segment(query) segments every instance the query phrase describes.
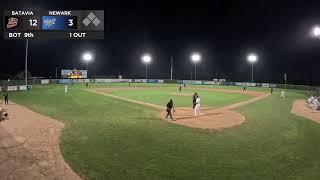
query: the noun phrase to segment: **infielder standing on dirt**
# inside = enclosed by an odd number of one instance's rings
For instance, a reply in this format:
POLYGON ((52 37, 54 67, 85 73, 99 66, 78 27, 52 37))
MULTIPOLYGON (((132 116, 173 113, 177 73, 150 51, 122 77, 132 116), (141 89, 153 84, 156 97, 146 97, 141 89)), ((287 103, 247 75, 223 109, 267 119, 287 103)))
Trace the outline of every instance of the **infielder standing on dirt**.
POLYGON ((200 98, 201 97, 197 96, 196 103, 194 110, 194 116, 200 115, 200 98))
POLYGON ((167 119, 169 115, 172 121, 173 120, 172 113, 172 109, 173 109, 175 113, 174 105, 173 107, 173 101, 171 98, 170 100, 167 104, 167 110, 166 108, 167 113, 166 118, 167 119))

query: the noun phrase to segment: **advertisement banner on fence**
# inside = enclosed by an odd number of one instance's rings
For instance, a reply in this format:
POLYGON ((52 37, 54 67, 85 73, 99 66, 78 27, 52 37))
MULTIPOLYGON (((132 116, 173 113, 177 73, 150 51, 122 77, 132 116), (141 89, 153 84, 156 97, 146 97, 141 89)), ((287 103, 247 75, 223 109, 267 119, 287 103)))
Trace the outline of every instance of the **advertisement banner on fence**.
POLYGON ((108 81, 108 79, 95 79, 94 82, 99 83, 107 83, 108 81))
POLYGON ((183 80, 183 84, 194 84, 194 81, 192 80, 183 80))
POLYGON ((89 83, 90 81, 90 79, 75 79, 74 82, 81 83, 89 83))
POLYGON ((70 79, 59 79, 59 83, 62 84, 68 84, 72 83, 72 80, 70 79))
POLYGON ((146 79, 134 79, 133 83, 134 82, 139 83, 146 83, 146 79))
POLYGON ((41 84, 49 84, 49 79, 43 79, 42 81, 41 79, 41 84))
POLYGON ((0 87, 0 91, 2 91, 2 87, 0 87))
POLYGON ((214 85, 218 83, 219 82, 209 81, 203 81, 202 83, 205 85, 214 85))
POLYGON ((264 83, 263 84, 262 82, 261 87, 265 88, 269 88, 270 86, 270 84, 264 83))
POLYGON ((158 80, 158 83, 164 83, 164 80, 158 80))
POLYGON ((150 79, 149 80, 148 78, 147 83, 158 83, 158 80, 150 79))
POLYGON ((183 80, 183 83, 186 84, 200 84, 198 85, 202 84, 202 81, 188 80, 183 80))
POLYGON ((17 91, 18 90, 18 86, 7 86, 6 89, 8 91, 17 91))
POLYGON ((121 82, 126 83, 132 82, 132 79, 118 79, 119 81, 117 82, 121 82))
POLYGON ((272 88, 276 88, 278 86, 275 84, 270 84, 271 89, 272 88))
POLYGON ((252 83, 242 82, 236 82, 235 85, 237 86, 241 86, 254 87, 256 86, 256 83, 252 83))
POLYGON ((219 79, 219 82, 226 82, 226 79, 219 79))
POLYGON ((27 90, 27 86, 26 85, 22 85, 20 86, 19 87, 19 91, 26 91, 27 90))

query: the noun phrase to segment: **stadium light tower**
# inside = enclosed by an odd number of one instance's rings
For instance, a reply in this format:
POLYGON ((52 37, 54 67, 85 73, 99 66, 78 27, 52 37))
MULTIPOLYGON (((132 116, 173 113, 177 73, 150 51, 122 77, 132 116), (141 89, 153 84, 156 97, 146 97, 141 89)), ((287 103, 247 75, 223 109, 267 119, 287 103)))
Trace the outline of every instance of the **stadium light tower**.
POLYGON ((312 31, 312 35, 315 37, 320 38, 320 26, 316 26, 314 27, 313 27, 312 31))
POLYGON ((247 56, 247 60, 251 63, 252 67, 251 82, 253 82, 253 64, 257 62, 258 60, 258 56, 254 53, 252 53, 247 56))
POLYGON ((191 56, 191 61, 194 63, 195 67, 195 73, 194 71, 195 81, 196 79, 196 68, 197 62, 198 64, 201 60, 201 55, 198 53, 192 53, 191 56))
POLYGON ((150 64, 152 60, 152 59, 151 55, 147 54, 143 54, 145 55, 142 55, 141 59, 142 61, 146 66, 145 77, 147 81, 148 78, 148 64, 150 64))
POLYGON ((93 59, 93 55, 91 53, 87 52, 85 53, 84 53, 82 57, 85 62, 86 62, 87 66, 87 70, 88 72, 88 67, 89 61, 90 63, 93 59))

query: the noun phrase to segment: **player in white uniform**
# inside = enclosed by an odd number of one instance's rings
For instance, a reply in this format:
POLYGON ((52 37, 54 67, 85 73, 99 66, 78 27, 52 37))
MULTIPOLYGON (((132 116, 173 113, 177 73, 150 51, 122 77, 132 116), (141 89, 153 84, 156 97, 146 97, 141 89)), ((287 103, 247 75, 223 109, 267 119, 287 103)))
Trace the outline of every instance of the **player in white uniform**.
POLYGON ((285 91, 283 90, 282 89, 280 97, 283 98, 285 97, 285 91))
POLYGON ((194 116, 200 115, 200 97, 198 96, 196 100, 196 104, 194 110, 194 116))
POLYGON ((320 105, 320 104, 317 98, 316 97, 313 101, 313 111, 316 111, 317 109, 320 105))
POLYGON ((307 102, 310 108, 311 107, 312 109, 313 106, 313 102, 315 98, 312 96, 311 97, 307 99, 307 102))
POLYGON ((65 85, 65 93, 69 92, 68 91, 68 87, 69 86, 65 85))

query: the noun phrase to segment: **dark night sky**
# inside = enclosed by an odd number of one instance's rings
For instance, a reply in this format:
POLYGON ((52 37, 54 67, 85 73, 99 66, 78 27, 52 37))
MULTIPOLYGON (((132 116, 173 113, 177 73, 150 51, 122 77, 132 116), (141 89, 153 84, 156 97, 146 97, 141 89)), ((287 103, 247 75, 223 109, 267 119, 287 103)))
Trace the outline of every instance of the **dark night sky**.
MULTIPOLYGON (((149 68, 150 78, 170 78, 170 56, 174 57, 174 77, 180 79, 190 79, 190 75, 193 68, 189 58, 191 52, 197 51, 202 54, 203 60, 198 66, 198 79, 213 79, 217 73, 219 77, 234 81, 249 81, 251 77, 251 66, 246 61, 246 55, 250 52, 257 52, 260 56, 259 62, 255 66, 255 79, 260 82, 269 82, 282 83, 283 73, 288 73, 288 82, 296 84, 307 84, 320 85, 319 71, 320 59, 320 40, 312 38, 309 34, 312 27, 320 22, 320 1, 285 1, 273 1, 269 0, 263 1, 229 1, 225 0, 215 1, 151 1, 94 1, 70 0, 65 2, 57 0, 48 2, 24 0, 25 1, 1 0, 0 5, 2 14, 4 9, 43 9, 58 10, 101 9, 105 10, 105 40, 30 40, 29 65, 32 74, 38 76, 54 76, 55 68, 76 68, 80 69, 86 67, 80 59, 82 51, 87 50, 95 51, 96 56, 95 61, 89 66, 91 74, 116 75, 120 72, 126 78, 144 78, 144 68, 139 56, 146 51, 153 55, 153 61, 149 68)), ((24 51, 25 41, 4 40, 0 39, 0 47, 2 54, 1 60, 0 73, 10 73, 14 74, 24 69, 24 51)))

